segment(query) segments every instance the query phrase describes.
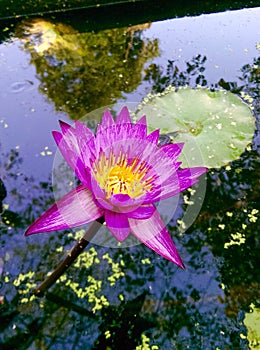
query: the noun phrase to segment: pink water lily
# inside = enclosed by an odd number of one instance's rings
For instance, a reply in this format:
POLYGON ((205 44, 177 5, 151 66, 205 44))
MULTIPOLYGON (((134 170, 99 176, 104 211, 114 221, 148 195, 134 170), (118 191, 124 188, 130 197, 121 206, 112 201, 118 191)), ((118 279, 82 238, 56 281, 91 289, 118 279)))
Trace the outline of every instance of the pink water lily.
POLYGON ((155 203, 175 195, 181 192, 197 182, 197 178, 207 170, 203 167, 180 169, 181 163, 176 161, 181 152, 183 144, 168 144, 158 147, 159 129, 147 134, 146 116, 144 116, 134 125, 131 120, 128 109, 124 106, 115 122, 108 109, 104 113, 102 122, 97 128, 96 135, 83 123, 76 121, 74 127, 60 121, 61 132, 53 131, 53 136, 63 156, 75 173, 81 184, 65 195, 28 227, 25 235, 56 230, 66 229, 82 225, 103 217, 107 226, 118 241, 123 242, 131 233, 147 246, 165 258, 184 268, 183 263, 171 238, 156 208, 155 203))

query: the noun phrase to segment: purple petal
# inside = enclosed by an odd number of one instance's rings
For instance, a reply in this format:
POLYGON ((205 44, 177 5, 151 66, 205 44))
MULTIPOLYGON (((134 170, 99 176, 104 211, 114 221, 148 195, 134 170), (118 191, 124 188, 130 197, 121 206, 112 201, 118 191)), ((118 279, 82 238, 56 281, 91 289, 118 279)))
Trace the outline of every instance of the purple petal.
MULTIPOLYGON (((128 120, 129 114, 128 110, 126 108, 122 110, 120 115, 122 119, 120 123, 118 123, 118 118, 116 124, 111 125, 105 128, 102 123, 102 125, 98 125, 96 133, 96 139, 97 151, 104 150, 108 150, 110 146, 114 145, 119 142, 124 145, 126 141, 130 147, 138 141, 140 144, 147 136, 147 129, 146 124, 143 123, 144 120, 139 123, 132 125, 131 119, 128 120), (121 114, 125 111, 126 114, 121 114)), ((126 145, 123 149, 127 149, 126 145)))
POLYGON ((62 141, 63 137, 63 136, 60 132, 56 131, 52 131, 52 134, 55 141, 58 147, 60 145, 58 144, 62 141))
POLYGON ((112 145, 117 142, 121 140, 125 140, 129 139, 130 131, 131 133, 132 126, 129 122, 128 124, 115 124, 105 128, 104 129, 103 125, 98 125, 96 133, 96 140, 97 150, 99 151, 100 149, 104 150, 109 148, 112 145))
POLYGON ((132 211, 127 213, 128 218, 136 219, 141 220, 139 219, 145 220, 143 219, 148 219, 153 215, 155 210, 156 210, 155 206, 153 204, 149 204, 147 205, 143 205, 132 211))
POLYGON ((147 126, 146 117, 145 115, 139 119, 133 126, 133 131, 135 131, 135 129, 140 130, 143 132, 139 135, 143 138, 145 138, 147 134, 147 126))
MULTIPOLYGON (((160 191, 166 193, 171 193, 166 198, 182 191, 189 186, 182 186, 186 178, 192 184, 196 181, 195 179, 207 170, 205 168, 201 168, 197 171, 198 168, 194 168, 190 170, 190 174, 177 171, 175 164, 176 164, 177 168, 179 164, 177 164, 173 161, 174 157, 180 152, 179 146, 165 148, 165 152, 163 151, 164 147, 160 147, 160 148, 153 144, 147 143, 143 141, 139 149, 143 152, 140 155, 141 161, 143 161, 150 167, 145 177, 149 178, 149 177, 153 178, 153 184, 154 186, 153 191, 160 191), (171 154, 172 158, 168 156, 171 154)), ((138 154, 138 150, 136 149, 137 141, 132 147, 129 152, 132 153, 134 152, 138 154)))
POLYGON ((82 225, 95 220, 103 215, 103 210, 97 207, 94 202, 92 198, 92 193, 87 188, 81 185, 72 190, 51 207, 34 222, 29 226, 25 233, 26 236, 32 234, 70 228, 82 225))
POLYGON ((135 142, 134 138, 135 139, 139 139, 144 140, 146 138, 147 132, 147 128, 145 124, 135 124, 129 132, 129 138, 132 139, 132 142, 135 142))
POLYGON ((178 157, 183 149, 184 143, 176 143, 174 144, 166 144, 160 147, 161 151, 162 150, 174 163, 178 157))
POLYGON ((132 124, 132 121, 127 107, 126 106, 122 108, 116 120, 116 124, 120 124, 127 123, 132 124))
POLYGON ((176 170, 181 166, 182 162, 175 162, 174 165, 176 170))
POLYGON ((178 173, 179 180, 181 184, 181 187, 186 189, 188 187, 188 183, 191 179, 193 185, 196 181, 197 182, 198 177, 199 177, 207 171, 208 169, 204 167, 194 167, 192 168, 188 168, 179 170, 178 173), (187 185, 186 183, 187 181, 187 185))
POLYGON ((108 109, 106 109, 103 115, 101 124, 102 126, 102 127, 106 128, 114 124, 114 120, 111 114, 108 109))
POLYGON ((61 144, 64 148, 66 143, 67 145, 67 149, 74 153, 74 158, 76 158, 81 155, 79 154, 81 153, 78 145, 78 141, 74 133, 73 132, 74 129, 67 124, 63 122, 60 122, 62 131, 63 134, 60 134, 56 131, 52 132, 54 138, 59 148, 61 144), (60 135, 63 137, 61 139, 60 135))
POLYGON ((151 218, 144 220, 129 219, 130 228, 132 233, 143 243, 148 247, 153 250, 160 255, 169 260, 173 262, 180 267, 184 269, 184 265, 174 244, 157 210, 156 210, 151 218))
POLYGON ((56 131, 53 131, 52 133, 55 140, 61 153, 68 164, 82 183, 89 188, 90 188, 90 176, 88 172, 88 170, 82 160, 81 156, 82 155, 77 153, 78 151, 74 146, 74 148, 69 146, 64 138, 64 136, 60 133, 56 131))
POLYGON ((118 241, 122 242, 123 241, 127 238, 130 233, 130 229, 127 216, 124 214, 119 213, 107 210, 105 212, 105 220, 106 224, 109 229, 114 235, 118 241))
POLYGON ((76 130, 71 126, 67 124, 64 122, 60 121, 60 125, 64 140, 66 141, 68 145, 75 153, 80 154, 80 150, 78 144, 78 139, 76 134, 76 130))
POLYGON ((95 137, 91 130, 84 124, 76 120, 75 124, 75 128, 74 128, 63 122, 60 122, 60 124, 64 139, 68 145, 76 154, 80 155, 82 151, 90 153, 89 152, 89 150, 86 150, 86 145, 90 143, 91 139, 92 141, 91 146, 93 146, 93 140, 95 137))
POLYGON ((150 142, 156 145, 158 144, 160 134, 160 130, 158 129, 156 130, 155 130, 149 134, 146 138, 146 141, 149 142, 150 142))
POLYGON ((93 178, 91 180, 91 186, 93 197, 94 202, 95 200, 96 205, 104 209, 112 210, 113 208, 113 204, 112 204, 107 200, 105 191, 100 187, 97 181, 93 178))
POLYGON ((63 121, 60 120, 59 122, 62 133, 65 134, 70 131, 71 127, 72 129, 71 125, 68 124, 63 121))
POLYGON ((161 191, 159 192, 155 195, 155 193, 151 194, 152 197, 154 202, 156 202, 162 199, 165 199, 175 195, 183 191, 194 184, 198 182, 198 177, 200 176, 207 171, 207 168, 201 167, 193 167, 195 168, 190 168, 179 170, 165 181, 162 183, 161 187, 161 191), (177 173, 177 178, 176 176, 177 173))
POLYGON ((143 125, 147 126, 147 122, 145 114, 144 116, 143 116, 137 121, 135 125, 143 125))
POLYGON ((81 139, 85 140, 85 142, 89 140, 90 138, 94 137, 94 135, 90 129, 83 123, 78 121, 75 121, 75 132, 77 136, 81 139))
POLYGON ((54 131, 52 131, 52 134, 55 141, 63 156, 72 169, 75 170, 75 156, 77 159, 77 153, 76 155, 74 151, 69 148, 63 136, 60 132, 54 131))
POLYGON ((138 205, 139 207, 141 203, 142 205, 142 200, 139 200, 135 198, 131 198, 128 194, 115 194, 117 195, 113 195, 109 198, 109 202, 115 207, 119 207, 118 211, 126 213, 134 210, 138 205))

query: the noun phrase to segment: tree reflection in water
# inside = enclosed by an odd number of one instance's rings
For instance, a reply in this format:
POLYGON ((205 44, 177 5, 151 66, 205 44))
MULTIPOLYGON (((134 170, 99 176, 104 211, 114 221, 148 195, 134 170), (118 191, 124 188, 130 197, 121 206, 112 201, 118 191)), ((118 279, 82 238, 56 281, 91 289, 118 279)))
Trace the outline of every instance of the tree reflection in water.
POLYGON ((24 22, 17 30, 17 35, 24 43, 25 49, 31 54, 31 63, 35 65, 38 76, 41 83, 39 88, 42 93, 47 95, 49 99, 53 101, 58 111, 64 111, 73 119, 78 119, 87 113, 98 108, 115 103, 117 99, 122 98, 123 94, 135 90, 142 80, 142 73, 145 64, 148 60, 157 56, 159 52, 157 39, 151 40, 142 39, 142 31, 151 25, 145 24, 124 28, 118 28, 100 31, 96 33, 79 33, 69 26, 61 23, 53 23, 40 19, 29 22, 24 22))

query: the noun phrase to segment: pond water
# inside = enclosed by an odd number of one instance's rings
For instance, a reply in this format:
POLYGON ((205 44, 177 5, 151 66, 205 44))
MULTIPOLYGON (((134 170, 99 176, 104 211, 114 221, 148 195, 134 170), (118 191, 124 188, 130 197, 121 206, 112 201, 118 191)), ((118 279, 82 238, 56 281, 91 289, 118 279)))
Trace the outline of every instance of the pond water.
POLYGON ((164 349, 260 349, 260 304, 259 185, 260 41, 259 8, 255 8, 193 17, 187 17, 93 32, 80 32, 67 24, 42 18, 21 20, 7 39, 0 44, 0 155, 1 246, 0 265, 0 332, 0 349, 164 349), (59 129, 58 120, 70 122, 81 119, 94 128, 100 120, 100 107, 128 105, 133 110, 148 93, 161 93, 169 84, 177 87, 202 85, 212 90, 223 89, 239 96, 251 95, 256 131, 239 157, 219 167, 209 169, 206 180, 201 180, 203 198, 198 198, 196 216, 188 219, 188 227, 183 219, 189 210, 191 190, 174 200, 175 210, 169 214, 167 207, 162 205, 162 214, 169 215, 167 227, 185 263, 186 270, 182 270, 142 245, 134 242, 121 246, 111 239, 92 243, 43 298, 36 298, 32 291, 64 257, 82 233, 82 228, 23 237, 26 227, 50 206, 59 195, 76 180, 60 160, 50 131, 59 129))

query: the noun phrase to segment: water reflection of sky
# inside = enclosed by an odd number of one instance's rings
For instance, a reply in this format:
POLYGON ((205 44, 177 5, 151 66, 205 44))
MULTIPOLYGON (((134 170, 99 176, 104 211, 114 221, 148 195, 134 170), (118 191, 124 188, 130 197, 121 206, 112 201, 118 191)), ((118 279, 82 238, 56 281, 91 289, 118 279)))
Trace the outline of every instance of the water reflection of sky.
POLYGON ((175 60, 178 67, 182 70, 186 67, 185 62, 190 61, 192 57, 199 54, 207 56, 206 71, 206 75, 210 83, 217 83, 221 77, 228 81, 235 81, 240 74, 240 70, 242 66, 252 61, 252 58, 257 56, 258 52, 255 45, 260 41, 260 28, 259 24, 260 8, 254 8, 235 11, 231 11, 194 17, 188 17, 154 23, 144 34, 150 38, 159 38, 160 44, 161 56, 152 61, 166 67, 168 60, 175 60))
POLYGON ((239 72, 240 68, 256 55, 257 51, 255 47, 256 42, 260 40, 260 28, 259 24, 260 8, 235 11, 228 11, 224 13, 219 13, 189 18, 189 17, 162 22, 158 23, 154 23, 149 31, 149 35, 160 36, 160 45, 162 52, 162 57, 161 62, 165 64, 168 58, 176 59, 182 68, 183 63, 188 60, 194 55, 199 54, 207 56, 208 60, 207 68, 209 81, 215 82, 220 77, 224 76, 227 80, 235 78, 239 72))
MULTIPOLYGON (((260 13, 260 8, 251 9, 176 19, 153 23, 150 27, 143 32, 143 38, 158 38, 161 56, 148 63, 156 63, 166 67, 168 59, 174 59, 180 69, 185 69, 185 62, 190 60, 196 54, 207 55, 206 70, 206 76, 209 83, 215 83, 221 78, 228 80, 236 80, 243 65, 247 63, 251 63, 253 58, 257 56, 255 45, 260 37, 259 17, 260 13)), ((54 151, 55 147, 50 131, 57 128, 57 119, 69 119, 65 114, 57 112, 48 98, 40 93, 37 88, 39 84, 34 66, 30 64, 30 56, 23 51, 21 42, 17 39, 13 42, 2 44, 0 48, 0 93, 1 103, 0 122, 1 147, 5 151, 18 146, 24 161, 24 171, 38 175, 46 176, 50 171, 52 155, 45 157, 46 167, 38 168, 38 158, 42 157, 41 152, 45 151, 47 146, 49 151, 54 151)), ((146 83, 142 83, 134 92, 124 95, 127 101, 140 101, 151 88, 146 83)))
MULTIPOLYGON (((36 77, 35 67, 30 64, 30 56, 21 50, 21 45, 18 40, 11 44, 4 44, 0 46, 1 57, 0 62, 1 77, 0 84, 1 108, 1 122, 0 126, 1 130, 1 147, 6 151, 17 146, 19 147, 19 151, 23 158, 24 162, 24 169, 26 174, 30 165, 31 169, 33 175, 40 176, 44 168, 42 168, 38 174, 37 159, 45 149, 45 146, 54 151, 54 145, 50 131, 57 128, 57 123, 58 115, 53 106, 47 102, 47 98, 38 92, 37 88, 39 83, 36 77), (34 158, 36 161, 32 162, 34 158)), ((46 162, 47 167, 45 177, 50 171, 50 163, 46 162)), ((63 114, 60 118, 64 118, 63 114)))

